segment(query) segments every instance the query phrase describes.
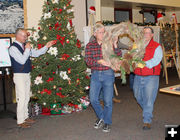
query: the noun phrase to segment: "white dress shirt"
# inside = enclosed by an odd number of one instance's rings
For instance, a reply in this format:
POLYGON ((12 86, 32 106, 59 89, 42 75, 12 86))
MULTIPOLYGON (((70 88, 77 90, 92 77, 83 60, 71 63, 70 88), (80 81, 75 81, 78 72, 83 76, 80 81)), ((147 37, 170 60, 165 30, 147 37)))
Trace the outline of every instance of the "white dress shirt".
MULTIPOLYGON (((38 57, 43 54, 45 54, 48 49, 45 45, 43 48, 42 48, 38 50, 34 49, 25 48, 25 50, 23 54, 14 46, 12 46, 9 48, 9 52, 10 56, 14 58, 19 64, 24 65, 27 60, 29 57, 29 56, 34 57, 38 57)), ((17 41, 14 41, 21 46, 24 51, 23 44, 17 41)))

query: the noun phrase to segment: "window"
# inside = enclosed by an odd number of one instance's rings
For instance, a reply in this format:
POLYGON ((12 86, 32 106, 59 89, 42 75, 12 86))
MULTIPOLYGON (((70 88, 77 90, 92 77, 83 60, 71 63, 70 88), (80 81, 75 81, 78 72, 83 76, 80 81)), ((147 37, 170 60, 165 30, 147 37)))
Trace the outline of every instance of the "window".
POLYGON ((146 11, 146 9, 143 13, 143 23, 156 23, 157 20, 156 15, 157 15, 157 11, 153 10, 146 11))
POLYGON ((114 11, 114 16, 115 20, 113 21, 118 22, 131 21, 132 23, 132 9, 125 9, 119 8, 115 8, 114 11))

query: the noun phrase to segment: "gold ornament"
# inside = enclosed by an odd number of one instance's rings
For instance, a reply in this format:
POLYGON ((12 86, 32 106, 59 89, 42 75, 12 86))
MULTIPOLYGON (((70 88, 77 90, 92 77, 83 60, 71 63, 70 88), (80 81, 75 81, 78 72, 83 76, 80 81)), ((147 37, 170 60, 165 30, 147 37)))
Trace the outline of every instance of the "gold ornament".
POLYGON ((39 93, 40 93, 39 89, 38 92, 39 93))
POLYGON ((54 84, 53 89, 56 89, 56 85, 55 86, 54 84))
POLYGON ((47 37, 45 36, 44 35, 43 40, 47 40, 47 37))

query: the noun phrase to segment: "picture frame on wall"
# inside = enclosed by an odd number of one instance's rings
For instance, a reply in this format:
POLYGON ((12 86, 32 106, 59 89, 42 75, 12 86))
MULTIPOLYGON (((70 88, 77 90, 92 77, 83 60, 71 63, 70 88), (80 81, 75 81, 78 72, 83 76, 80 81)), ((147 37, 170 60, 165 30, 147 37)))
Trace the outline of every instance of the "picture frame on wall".
POLYGON ((11 37, 0 37, 0 67, 10 67, 11 66, 11 62, 9 54, 9 51, 8 50, 11 45, 12 42, 11 37))
POLYGON ((13 37, 15 36, 15 32, 17 28, 27 28, 27 12, 26 1, 28 0, 0 0, 0 33, 0 37, 13 37))

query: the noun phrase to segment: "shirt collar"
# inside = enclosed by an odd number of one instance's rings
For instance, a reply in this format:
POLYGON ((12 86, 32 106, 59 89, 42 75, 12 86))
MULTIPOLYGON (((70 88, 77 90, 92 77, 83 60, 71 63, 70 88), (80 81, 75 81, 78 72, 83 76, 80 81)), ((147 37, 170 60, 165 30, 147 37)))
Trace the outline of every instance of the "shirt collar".
POLYGON ((95 37, 94 43, 98 44, 100 47, 102 44, 103 43, 100 44, 98 43, 96 38, 95 37))
POLYGON ((21 46, 21 47, 24 51, 24 49, 23 45, 25 44, 18 42, 20 41, 15 40, 16 43, 21 46))
POLYGON ((23 44, 19 42, 16 40, 14 41, 23 48, 23 44))

